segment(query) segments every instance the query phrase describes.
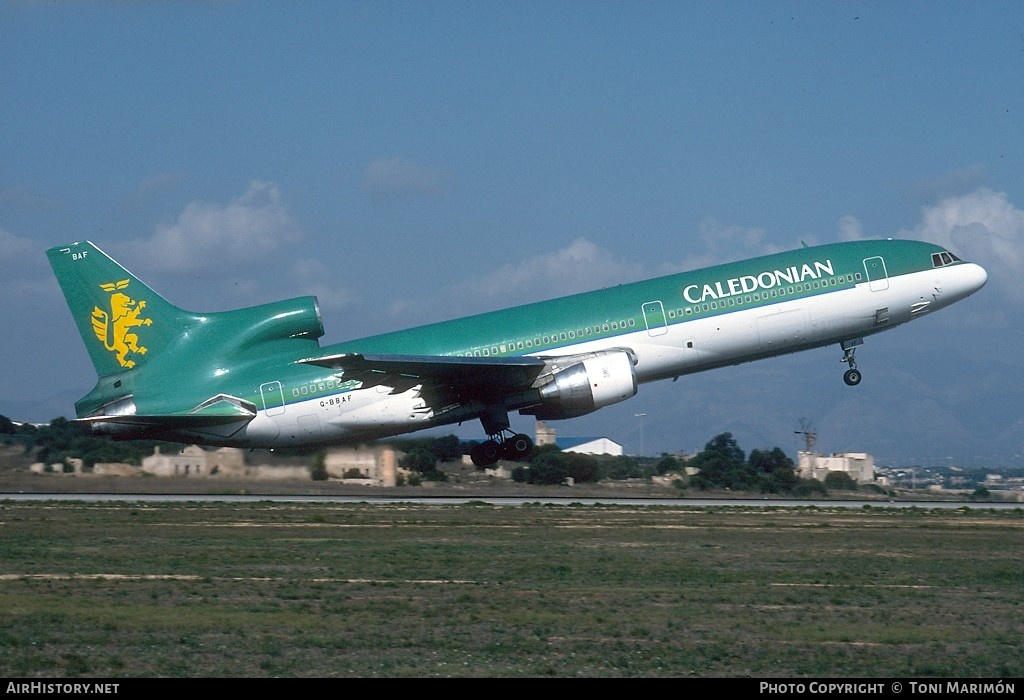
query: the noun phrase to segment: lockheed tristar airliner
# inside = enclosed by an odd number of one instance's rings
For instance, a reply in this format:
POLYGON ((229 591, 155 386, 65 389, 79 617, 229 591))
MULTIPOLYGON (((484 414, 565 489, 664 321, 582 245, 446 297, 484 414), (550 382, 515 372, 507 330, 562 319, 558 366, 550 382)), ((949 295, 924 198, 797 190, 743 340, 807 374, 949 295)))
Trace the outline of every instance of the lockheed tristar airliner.
POLYGON ((861 382, 854 355, 864 338, 929 314, 970 295, 986 284, 986 270, 934 244, 907 240, 876 240, 828 244, 760 257, 325 346, 318 342, 324 331, 316 297, 304 297, 236 310, 206 313, 185 311, 168 302, 88 241, 55 247, 47 253, 99 378, 95 388, 76 404, 77 417, 98 432, 122 439, 152 439, 222 446, 266 448, 354 443, 478 419, 488 438, 474 446, 471 456, 477 466, 524 458, 532 448, 530 437, 510 430, 510 411, 547 420, 574 418, 636 395, 639 384, 833 344, 840 346, 848 386, 861 382))

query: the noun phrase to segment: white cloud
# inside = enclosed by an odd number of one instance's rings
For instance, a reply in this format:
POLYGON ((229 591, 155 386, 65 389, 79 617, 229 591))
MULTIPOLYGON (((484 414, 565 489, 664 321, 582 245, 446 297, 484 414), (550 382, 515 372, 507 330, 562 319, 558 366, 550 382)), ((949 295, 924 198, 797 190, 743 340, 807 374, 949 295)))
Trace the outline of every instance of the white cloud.
POLYGON ((292 264, 286 278, 297 281, 296 295, 312 295, 317 297, 322 311, 327 312, 337 311, 345 308, 352 304, 357 298, 356 294, 340 286, 333 286, 326 281, 330 279, 330 273, 326 266, 318 260, 305 258, 296 260, 292 264))
POLYGON ((700 222, 698 234, 703 246, 703 251, 691 253, 678 264, 664 266, 666 273, 686 271, 739 260, 746 258, 780 252, 781 248, 765 241, 765 229, 723 224, 713 217, 706 217, 700 222))
POLYGON ((510 263, 459 282, 432 299, 403 300, 393 303, 389 309, 394 316, 414 316, 420 319, 439 320, 552 298, 638 280, 651 275, 639 264, 616 260, 611 253, 581 236, 562 249, 551 252, 542 253, 515 263, 510 263), (437 309, 445 309, 443 318, 437 316, 437 309))
POLYGON ((363 186, 370 193, 377 196, 397 196, 418 195, 437 196, 443 194, 446 184, 450 178, 448 174, 440 170, 398 157, 376 159, 369 164, 363 173, 363 186))
POLYGON ((645 275, 641 265, 616 260, 609 251, 596 245, 587 239, 580 237, 571 242, 568 246, 550 253, 544 253, 514 264, 507 264, 485 275, 468 282, 463 287, 474 294, 494 298, 501 298, 513 290, 513 296, 520 297, 528 296, 535 300, 585 291, 639 279, 645 275))
POLYGON ((150 239, 133 241, 134 257, 145 257, 157 269, 176 272, 204 269, 227 262, 243 262, 264 261, 287 244, 299 242, 302 238, 299 228, 289 213, 277 186, 273 183, 253 181, 245 193, 225 204, 196 201, 188 204, 174 223, 160 226, 150 239))
POLYGON ((980 188, 969 194, 947 198, 934 205, 922 209, 922 221, 915 229, 899 231, 898 236, 932 242, 945 247, 964 258, 981 264, 988 270, 990 283, 1001 284, 1010 294, 1024 299, 1024 211, 1015 207, 1004 193, 980 188))
POLYGON ((945 173, 936 177, 916 182, 909 188, 908 195, 919 201, 932 201, 952 197, 973 191, 981 187, 987 176, 986 168, 981 164, 975 164, 962 169, 945 173))
POLYGON ((858 219, 850 215, 846 215, 840 218, 839 224, 838 237, 840 241, 852 241, 864 239, 864 235, 862 225, 858 219))

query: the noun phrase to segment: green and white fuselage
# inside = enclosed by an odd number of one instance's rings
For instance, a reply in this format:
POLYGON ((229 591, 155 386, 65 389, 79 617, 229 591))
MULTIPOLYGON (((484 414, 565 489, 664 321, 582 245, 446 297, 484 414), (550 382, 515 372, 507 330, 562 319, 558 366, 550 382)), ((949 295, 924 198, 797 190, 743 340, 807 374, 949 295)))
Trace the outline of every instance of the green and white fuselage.
POLYGON ((495 449, 503 442, 510 410, 549 420, 578 416, 635 395, 638 384, 838 343, 849 366, 847 384, 860 382, 852 354, 863 338, 931 313, 973 293, 986 283, 985 270, 927 242, 875 239, 810 247, 320 347, 322 326, 315 298, 307 297, 229 312, 195 313, 175 308, 87 241, 55 248, 47 252, 100 377, 95 389, 76 404, 77 416, 114 435, 249 447, 272 447, 356 442, 479 418, 495 449))

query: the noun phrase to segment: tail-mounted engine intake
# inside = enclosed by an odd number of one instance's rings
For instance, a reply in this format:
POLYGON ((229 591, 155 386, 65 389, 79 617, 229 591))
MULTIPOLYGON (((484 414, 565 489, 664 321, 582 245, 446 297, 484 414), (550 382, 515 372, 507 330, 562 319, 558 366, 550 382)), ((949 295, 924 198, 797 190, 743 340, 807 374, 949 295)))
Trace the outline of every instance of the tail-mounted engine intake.
POLYGON ((232 331, 232 339, 239 346, 271 340, 298 338, 315 340, 325 334, 317 298, 311 296, 307 296, 219 314, 228 318, 234 324, 242 327, 232 331))
POLYGON ((635 367, 635 356, 629 351, 624 349, 594 355, 581 360, 550 375, 550 381, 538 388, 542 404, 520 410, 522 414, 534 415, 541 420, 553 420, 571 418, 587 414, 605 406, 630 398, 637 393, 637 377, 635 367))

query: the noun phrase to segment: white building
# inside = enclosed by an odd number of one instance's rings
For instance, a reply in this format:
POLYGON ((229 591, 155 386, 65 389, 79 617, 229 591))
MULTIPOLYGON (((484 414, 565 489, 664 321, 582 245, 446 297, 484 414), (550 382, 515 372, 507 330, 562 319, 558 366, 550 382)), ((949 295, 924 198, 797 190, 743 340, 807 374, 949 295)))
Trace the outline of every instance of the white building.
POLYGON ((550 427, 545 423, 541 421, 536 421, 535 432, 535 445, 539 447, 548 444, 557 444, 556 437, 556 433, 554 428, 550 427))
MULTIPOLYGON (((196 445, 192 445, 166 452, 156 445, 153 454, 142 459, 141 467, 120 463, 95 463, 91 474, 97 476, 130 476, 148 475, 160 477, 221 478, 264 480, 282 479, 295 480, 310 480, 312 475, 309 465, 290 466, 282 465, 249 465, 245 463, 245 452, 240 449, 226 447, 208 451, 196 445)), ((353 448, 334 448, 325 453, 324 462, 328 478, 375 486, 395 487, 397 483, 398 459, 400 453, 387 446, 360 447, 353 448)), ((30 469, 35 473, 83 474, 81 459, 69 459, 69 468, 62 464, 51 465, 48 469, 44 464, 33 464, 30 469)))
POLYGON ((153 455, 143 458, 141 472, 158 476, 184 476, 188 477, 225 476, 244 476, 244 460, 242 450, 235 448, 222 448, 209 452, 196 445, 191 445, 173 453, 162 453, 159 445, 155 447, 153 455))
POLYGON ((389 446, 360 446, 358 447, 338 447, 330 449, 325 455, 324 465, 329 478, 373 486, 395 487, 397 483, 399 453, 389 446))
MULTIPOLYGON (((175 476, 197 478, 276 479, 310 479, 311 475, 308 466, 290 466, 246 465, 244 458, 244 450, 226 447, 208 451, 196 445, 190 445, 174 453, 163 453, 158 445, 153 454, 142 459, 141 473, 157 476, 175 476)), ((113 473, 108 471, 113 465, 104 465, 103 473, 113 473)))
POLYGON ((873 456, 865 453, 835 453, 830 456, 825 456, 815 452, 807 451, 798 451, 798 459, 797 472, 800 477, 824 481, 830 472, 840 472, 845 473, 853 480, 858 483, 869 483, 875 481, 873 456))
POLYGON ((623 447, 617 443, 605 437, 585 437, 583 438, 563 438, 559 439, 558 443, 563 452, 569 452, 592 455, 604 455, 619 456, 623 455, 623 447))
POLYGON ((555 429, 540 421, 536 422, 536 445, 557 444, 563 452, 572 452, 581 454, 623 456, 623 449, 621 445, 606 437, 556 438, 555 429))

